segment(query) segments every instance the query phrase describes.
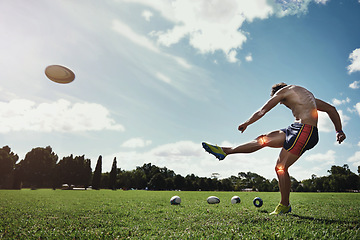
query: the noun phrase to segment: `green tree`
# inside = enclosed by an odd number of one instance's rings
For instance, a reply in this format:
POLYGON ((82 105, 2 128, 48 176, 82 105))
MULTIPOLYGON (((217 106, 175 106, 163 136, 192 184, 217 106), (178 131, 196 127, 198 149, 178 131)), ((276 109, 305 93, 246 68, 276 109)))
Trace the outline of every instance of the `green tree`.
POLYGON ((141 167, 137 167, 136 169, 132 171, 132 183, 133 183, 132 187, 136 189, 145 189, 147 186, 146 174, 145 173, 141 167))
POLYGON ((184 190, 185 188, 185 178, 179 174, 177 174, 173 179, 174 187, 175 189, 180 190, 184 190))
POLYGON ((79 177, 76 182, 77 183, 80 185, 82 185, 86 188, 89 186, 91 178, 92 173, 91 164, 91 160, 89 159, 85 159, 85 155, 81 155, 83 156, 76 156, 75 159, 79 167, 80 174, 78 175, 79 177))
POLYGON ((109 172, 106 172, 104 173, 101 174, 101 179, 100 183, 101 181, 100 189, 107 189, 109 188, 109 184, 110 174, 109 172))
POLYGON ((109 189, 116 190, 116 185, 117 169, 117 163, 116 156, 113 161, 112 167, 109 178, 109 189))
POLYGON ((2 148, 0 148, 0 188, 12 188, 12 184, 14 182, 10 180, 15 176, 13 176, 15 165, 18 160, 18 155, 14 154, 9 146, 5 146, 2 148))
POLYGON ((190 191, 197 191, 199 188, 199 184, 198 186, 197 179, 198 177, 193 174, 188 174, 185 178, 185 186, 186 184, 185 190, 190 191))
POLYGON ((166 188, 166 182, 164 176, 160 173, 156 173, 151 179, 149 183, 149 188, 153 190, 165 190, 166 188))
POLYGON ((166 184, 166 188, 167 190, 171 190, 175 189, 174 180, 174 179, 169 177, 165 179, 166 184))
POLYGON ((298 187, 300 183, 293 177, 290 177, 291 183, 291 189, 292 191, 296 191, 296 190, 298 187))
POLYGON ((199 189, 201 189, 203 191, 209 191, 209 186, 207 184, 207 179, 203 177, 202 177, 198 179, 198 183, 199 189))
POLYGON ((129 189, 134 187, 133 176, 133 172, 129 171, 119 171, 117 179, 118 177, 119 188, 125 189, 123 190, 129 189))
POLYGON ((339 166, 332 166, 330 170, 327 171, 330 173, 329 179, 331 192, 332 191, 338 192, 342 192, 348 190, 353 190, 358 188, 359 186, 359 180, 360 182, 359 176, 354 173, 352 173, 347 164, 344 164, 343 167, 339 166))
POLYGON ((100 155, 97 161, 96 167, 93 175, 92 186, 93 189, 98 190, 100 189, 101 183, 102 164, 102 156, 100 155))
POLYGON ((14 176, 13 182, 12 189, 16 189, 20 190, 22 187, 22 175, 23 177, 22 171, 20 165, 21 164, 16 164, 13 172, 14 176))
POLYGON ((35 188, 42 187, 53 187, 55 181, 54 176, 54 171, 58 157, 52 150, 52 149, 49 145, 45 148, 40 148, 42 147, 34 148, 26 154, 25 158, 20 162, 21 170, 23 176, 22 180, 27 184, 24 185, 30 186, 35 188))
POLYGON ((234 186, 230 178, 225 178, 227 179, 222 179, 221 181, 222 189, 220 190, 227 191, 232 191, 234 190, 234 186))
POLYGON ((243 189, 246 188, 252 188, 253 190, 264 191, 271 191, 273 187, 269 180, 268 180, 261 176, 255 173, 250 172, 244 173, 246 172, 239 172, 238 174, 239 180, 237 188, 243 189))
POLYGON ((57 177, 58 185, 66 183, 72 185, 82 186, 86 188, 89 186, 90 181, 92 172, 91 167, 91 163, 90 159, 85 159, 85 156, 76 156, 74 159, 73 155, 69 155, 71 156, 65 157, 59 161, 56 167, 57 171, 56 172, 57 177))
POLYGON ((270 183, 271 187, 271 191, 276 192, 280 191, 279 190, 278 180, 274 178, 273 178, 271 182, 270 183))

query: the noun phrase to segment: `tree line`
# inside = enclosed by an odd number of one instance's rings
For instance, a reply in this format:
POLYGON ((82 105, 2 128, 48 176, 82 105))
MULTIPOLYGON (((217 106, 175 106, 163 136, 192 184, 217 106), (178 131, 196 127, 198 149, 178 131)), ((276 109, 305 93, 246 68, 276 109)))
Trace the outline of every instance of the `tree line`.
MULTIPOLYGON (((198 177, 193 174, 189 174, 185 177, 165 167, 160 167, 147 163, 137 167, 133 170, 123 170, 117 166, 117 160, 115 156, 110 172, 102 173, 102 155, 99 156, 94 172, 91 167, 91 160, 85 157, 85 155, 75 157, 72 155, 64 157, 60 160, 50 146, 34 148, 24 156, 26 157, 18 162, 19 158, 18 155, 11 151, 10 146, 5 146, 0 149, 0 189, 43 188, 61 188, 63 184, 86 188, 90 186, 94 189, 137 189, 160 190, 207 191, 241 191, 245 190, 260 191, 279 191, 277 179, 269 180, 255 173, 249 172, 239 172, 237 176, 233 176, 222 179, 218 178, 219 174, 214 173, 209 177, 198 177)), ((319 177, 312 175, 311 179, 307 179, 300 182, 291 176, 291 191, 305 192, 324 191, 329 192, 340 192, 360 189, 360 176, 350 171, 348 164, 343 166, 333 166, 328 170, 329 176, 319 177)), ((357 172, 360 174, 360 165, 357 172)))

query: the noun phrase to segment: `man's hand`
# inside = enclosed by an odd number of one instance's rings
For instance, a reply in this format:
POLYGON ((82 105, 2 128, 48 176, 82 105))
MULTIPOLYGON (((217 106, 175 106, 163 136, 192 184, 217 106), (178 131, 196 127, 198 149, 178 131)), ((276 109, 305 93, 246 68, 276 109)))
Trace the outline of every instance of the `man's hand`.
POLYGON ((245 123, 241 124, 240 124, 238 128, 238 130, 242 132, 243 133, 247 127, 249 125, 245 123))
POLYGON ((346 137, 345 133, 341 131, 342 132, 337 132, 336 139, 337 137, 337 141, 339 142, 340 145, 346 138, 346 137))

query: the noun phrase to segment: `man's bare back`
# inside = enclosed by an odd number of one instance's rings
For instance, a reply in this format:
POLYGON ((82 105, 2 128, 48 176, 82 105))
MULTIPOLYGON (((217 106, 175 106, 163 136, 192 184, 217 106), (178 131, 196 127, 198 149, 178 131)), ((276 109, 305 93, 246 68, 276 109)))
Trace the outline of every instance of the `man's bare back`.
POLYGON ((299 122, 303 124, 308 124, 313 126, 317 126, 318 119, 317 115, 317 111, 316 100, 312 93, 306 89, 302 87, 294 85, 290 85, 283 88, 276 93, 274 97, 278 96, 281 98, 280 103, 291 109, 296 122, 299 122))
POLYGON ((317 127, 318 117, 317 111, 326 112, 330 118, 334 125, 337 135, 336 137, 338 142, 341 143, 346 137, 342 130, 342 126, 341 122, 340 117, 335 107, 319 99, 315 98, 311 92, 304 88, 296 85, 289 85, 283 84, 280 89, 277 90, 273 93, 271 98, 266 102, 262 108, 254 113, 248 120, 243 123, 239 125, 238 130, 244 132, 248 126, 255 122, 261 118, 269 111, 273 108, 279 103, 283 104, 292 110, 296 122, 313 126, 317 127))

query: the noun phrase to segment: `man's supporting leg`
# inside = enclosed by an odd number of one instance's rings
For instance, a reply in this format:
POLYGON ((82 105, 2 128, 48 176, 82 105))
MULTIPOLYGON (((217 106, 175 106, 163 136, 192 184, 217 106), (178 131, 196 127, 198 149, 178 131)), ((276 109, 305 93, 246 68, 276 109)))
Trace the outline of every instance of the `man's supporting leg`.
POLYGON ((290 195, 291 183, 290 177, 288 171, 288 169, 299 157, 289 152, 284 149, 282 149, 275 168, 278 179, 279 187, 281 195, 281 199, 280 203, 284 205, 284 206, 288 206, 290 203, 289 199, 290 195))

